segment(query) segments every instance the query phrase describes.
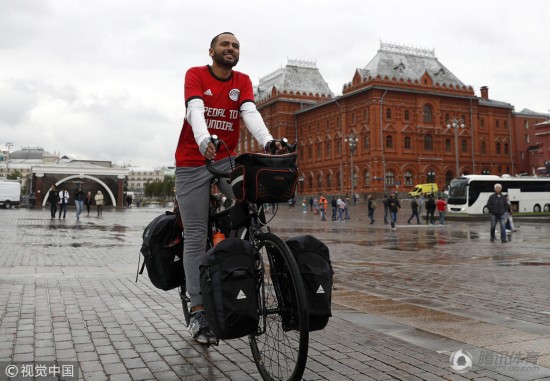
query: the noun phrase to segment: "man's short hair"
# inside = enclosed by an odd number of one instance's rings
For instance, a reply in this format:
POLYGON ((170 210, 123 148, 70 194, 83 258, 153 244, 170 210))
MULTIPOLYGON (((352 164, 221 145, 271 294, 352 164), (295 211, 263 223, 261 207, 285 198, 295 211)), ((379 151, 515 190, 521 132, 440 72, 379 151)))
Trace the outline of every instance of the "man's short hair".
POLYGON ((214 48, 215 45, 220 35, 227 34, 235 36, 234 35, 234 34, 230 32, 222 32, 215 36, 211 41, 210 48, 214 48))
POLYGON ((497 188, 501 188, 502 190, 502 185, 500 183, 496 183, 494 186, 495 191, 497 188))

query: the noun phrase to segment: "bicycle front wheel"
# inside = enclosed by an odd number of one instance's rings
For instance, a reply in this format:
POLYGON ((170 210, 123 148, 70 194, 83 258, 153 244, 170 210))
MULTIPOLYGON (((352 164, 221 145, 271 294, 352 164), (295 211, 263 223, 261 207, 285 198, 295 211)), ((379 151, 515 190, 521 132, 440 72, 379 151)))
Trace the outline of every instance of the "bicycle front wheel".
POLYGON ((280 238, 272 233, 261 233, 257 240, 265 271, 260 287, 260 322, 258 332, 249 336, 250 344, 254 360, 263 380, 282 380, 289 381, 301 379, 306 365, 308 348, 309 335, 307 303, 305 291, 297 264, 290 250, 280 238))

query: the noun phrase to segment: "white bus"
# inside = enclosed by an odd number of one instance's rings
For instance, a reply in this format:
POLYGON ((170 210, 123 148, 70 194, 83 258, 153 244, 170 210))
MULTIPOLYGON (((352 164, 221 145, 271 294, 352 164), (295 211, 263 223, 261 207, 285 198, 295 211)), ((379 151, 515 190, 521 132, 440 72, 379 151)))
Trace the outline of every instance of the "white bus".
POLYGON ((449 193, 447 203, 448 211, 452 212, 472 214, 485 214, 489 212, 486 206, 489 197, 494 191, 494 185, 499 182, 502 186, 502 192, 508 195, 514 212, 550 212, 550 177, 519 177, 487 175, 466 175, 459 178, 453 179, 450 184, 449 193))

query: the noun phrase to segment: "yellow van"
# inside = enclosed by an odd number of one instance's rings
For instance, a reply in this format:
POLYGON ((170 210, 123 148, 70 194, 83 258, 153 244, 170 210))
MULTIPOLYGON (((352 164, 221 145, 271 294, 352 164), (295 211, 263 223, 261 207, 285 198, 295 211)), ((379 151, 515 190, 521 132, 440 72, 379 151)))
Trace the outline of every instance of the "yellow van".
POLYGON ((424 184, 418 184, 414 187, 412 191, 408 192, 409 196, 413 197, 430 194, 437 194, 438 190, 438 187, 436 183, 428 183, 424 184))

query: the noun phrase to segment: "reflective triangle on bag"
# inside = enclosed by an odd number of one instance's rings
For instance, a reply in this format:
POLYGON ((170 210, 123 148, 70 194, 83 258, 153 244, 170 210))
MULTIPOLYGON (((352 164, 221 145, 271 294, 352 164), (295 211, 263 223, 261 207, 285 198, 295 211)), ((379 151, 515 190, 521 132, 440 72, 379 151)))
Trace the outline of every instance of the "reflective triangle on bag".
POLYGON ((317 294, 324 293, 325 293, 325 291, 322 286, 321 284, 316 292, 317 294))
POLYGON ((241 299, 245 299, 247 298, 243 291, 241 289, 238 294, 236 299, 238 300, 241 299))

